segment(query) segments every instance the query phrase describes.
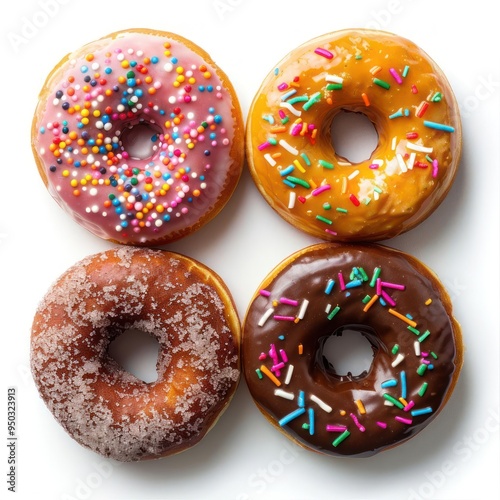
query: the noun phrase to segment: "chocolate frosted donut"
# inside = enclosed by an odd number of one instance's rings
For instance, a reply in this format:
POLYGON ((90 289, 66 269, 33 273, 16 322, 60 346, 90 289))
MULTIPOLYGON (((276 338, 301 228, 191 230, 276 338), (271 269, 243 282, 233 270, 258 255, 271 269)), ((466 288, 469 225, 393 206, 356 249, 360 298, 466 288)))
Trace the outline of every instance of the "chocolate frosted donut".
POLYGON ((406 441, 426 427, 444 407, 454 388, 462 365, 463 353, 460 326, 453 317, 450 298, 433 272, 415 258, 398 251, 378 245, 345 245, 326 243, 311 246, 290 256, 268 275, 250 303, 243 326, 243 345, 244 373, 250 391, 259 409, 271 423, 300 445, 316 451, 339 456, 367 457, 406 441), (348 330, 359 332, 371 343, 374 358, 369 369, 358 375, 338 373, 325 356, 324 345, 332 335, 350 334, 348 330))
POLYGON ((240 374, 239 354, 240 324, 231 296, 221 279, 209 269, 192 259, 174 253, 126 247, 88 257, 65 272, 49 290, 37 310, 33 324, 31 343, 31 367, 38 390, 53 415, 69 434, 82 445, 102 455, 121 461, 132 461, 158 458, 180 452, 199 442, 215 423, 230 401, 236 389, 240 374), (113 339, 128 329, 136 329, 152 335, 159 342, 158 379, 148 384, 127 372, 108 354, 108 346, 113 339))

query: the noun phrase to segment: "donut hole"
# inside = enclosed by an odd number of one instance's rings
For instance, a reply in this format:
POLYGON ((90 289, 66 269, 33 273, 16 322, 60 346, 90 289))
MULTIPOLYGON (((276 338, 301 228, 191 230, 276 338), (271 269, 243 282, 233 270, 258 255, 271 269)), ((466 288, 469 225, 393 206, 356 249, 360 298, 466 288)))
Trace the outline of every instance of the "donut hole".
POLYGON ((131 328, 124 331, 112 340, 108 348, 108 355, 117 363, 121 366, 123 370, 133 375, 144 382, 149 383, 155 382, 158 378, 158 374, 156 368, 159 355, 159 343, 152 335, 135 328, 131 328))
POLYGON ((120 141, 122 149, 131 159, 142 160, 151 158, 155 153, 158 148, 159 142, 159 136, 163 133, 160 127, 153 123, 144 122, 140 122, 136 124, 130 124, 122 131, 120 141))
POLYGON ((375 335, 374 330, 369 327, 362 325, 347 325, 339 328, 332 334, 320 340, 320 347, 318 351, 318 361, 321 369, 329 375, 337 379, 359 380, 367 376, 371 369, 374 357, 378 350, 378 346, 374 339, 375 335))
POLYGON ((367 160, 371 157, 379 142, 379 137, 374 124, 364 113, 345 110, 341 110, 333 118, 330 130, 331 136, 331 143, 336 155, 346 160, 351 163, 359 163, 367 160))

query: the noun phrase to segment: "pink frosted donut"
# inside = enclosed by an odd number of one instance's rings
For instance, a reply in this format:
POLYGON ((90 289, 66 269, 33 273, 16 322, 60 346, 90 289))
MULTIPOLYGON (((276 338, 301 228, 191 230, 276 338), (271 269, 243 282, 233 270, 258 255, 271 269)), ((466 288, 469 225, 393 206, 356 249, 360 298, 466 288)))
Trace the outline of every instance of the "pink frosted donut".
POLYGON ((62 208, 87 230, 104 239, 125 244, 141 245, 169 243, 194 231, 216 216, 233 193, 241 174, 243 163, 243 125, 238 99, 228 78, 202 49, 178 35, 150 30, 134 29, 111 34, 66 56, 49 75, 42 89, 32 125, 32 147, 39 172, 50 193, 62 208))

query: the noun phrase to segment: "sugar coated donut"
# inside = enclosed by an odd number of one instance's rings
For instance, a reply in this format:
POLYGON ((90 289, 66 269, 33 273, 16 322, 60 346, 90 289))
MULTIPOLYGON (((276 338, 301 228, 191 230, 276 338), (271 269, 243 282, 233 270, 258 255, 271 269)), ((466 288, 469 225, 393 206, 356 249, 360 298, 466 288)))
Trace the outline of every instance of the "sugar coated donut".
POLYGON ((414 257, 376 244, 368 245, 321 243, 309 247, 290 256, 268 275, 252 299, 244 321, 242 342, 245 377, 251 394, 259 409, 270 422, 297 443, 308 449, 336 456, 367 457, 406 441, 427 426, 443 408, 453 391, 462 366, 463 352, 460 326, 453 317, 450 298, 433 272, 414 257), (325 346, 338 335, 355 333, 363 335, 371 345, 373 356, 370 367, 359 374, 339 373, 325 354, 325 346))
POLYGON ((392 237, 414 227, 430 215, 446 196, 455 177, 461 153, 461 125, 457 102, 448 81, 438 66, 414 43, 390 33, 368 30, 346 30, 324 35, 304 44, 285 57, 265 79, 251 106, 247 126, 247 155, 251 174, 263 197, 280 216, 296 227, 316 237, 333 241, 375 241, 392 237), (378 144, 368 160, 355 163, 343 158, 334 150, 331 129, 334 118, 343 110, 364 114, 373 124, 378 134, 378 144))
POLYGON ((115 33, 89 44, 66 56, 49 75, 42 89, 32 125, 32 147, 39 172, 51 195, 81 225, 99 237, 124 244, 147 245, 168 243, 189 234, 209 221, 223 208, 235 189, 243 167, 244 137, 240 106, 230 81, 205 52, 191 42, 175 34, 149 30, 134 29, 115 33))
POLYGON ((174 253, 129 247, 121 247, 88 257, 72 267, 59 278, 43 298, 34 318, 31 340, 31 367, 35 382, 42 398, 59 423, 80 444, 102 455, 121 461, 133 461, 158 458, 180 452, 198 443, 215 423, 228 404, 237 387, 240 374, 239 354, 240 324, 231 296, 223 282, 213 271, 191 259, 174 253), (124 370, 108 353, 110 342, 127 329, 136 329, 154 336, 160 345, 157 366, 158 380, 147 384, 124 370))

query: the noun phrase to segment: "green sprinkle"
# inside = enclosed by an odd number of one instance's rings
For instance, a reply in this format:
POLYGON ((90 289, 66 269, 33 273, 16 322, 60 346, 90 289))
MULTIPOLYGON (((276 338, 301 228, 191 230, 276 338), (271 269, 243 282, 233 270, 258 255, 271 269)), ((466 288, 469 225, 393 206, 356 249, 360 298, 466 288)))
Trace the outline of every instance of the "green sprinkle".
POLYGON ((269 144, 274 146, 278 144, 278 141, 274 138, 268 138, 267 141, 269 144))
POLYGON ((356 54, 355 57, 356 60, 360 60, 362 59, 362 55, 360 54, 356 54))
POLYGON ((306 153, 301 153, 301 155, 300 155, 303 159, 307 166, 311 166, 311 162, 309 158, 306 153))
POLYGON ((419 338, 418 340, 420 343, 427 339, 430 335, 430 331, 428 330, 426 330, 419 338))
POLYGON ((309 424, 307 423, 303 423, 302 425, 302 429, 307 430, 309 429, 309 424))
POLYGON ((428 383, 426 382, 424 382, 420 388, 418 392, 418 395, 422 397, 423 397, 428 387, 428 383))
POLYGON ((371 300, 371 296, 370 295, 366 295, 362 300, 363 303, 366 304, 371 300))
POLYGON ((399 350, 399 345, 397 344, 395 344, 392 349, 392 351, 391 351, 393 355, 397 354, 399 350))
POLYGON ((403 73, 402 71, 402 75, 405 79, 408 74, 410 68, 407 64, 404 68, 403 73))
POLYGON ((350 436, 350 432, 347 430, 346 430, 334 440, 332 444, 335 448, 336 447, 341 443, 348 437, 350 436))
POLYGON ((370 286, 373 287, 376 285, 376 282, 379 277, 381 273, 381 268, 377 267, 378 268, 375 268, 373 276, 371 281, 370 282, 370 286))
POLYGON ((440 102, 442 99, 442 93, 437 91, 431 99, 432 102, 440 102))
POLYGON ((363 267, 358 268, 358 269, 362 277, 363 282, 364 281, 368 281, 368 276, 365 271, 363 267))
POLYGON ((376 192, 380 194, 384 193, 383 192, 383 191, 380 187, 376 186, 375 187, 374 185, 373 190, 376 192))
POLYGON ((287 101, 288 103, 292 105, 301 102, 306 102, 310 99, 309 98, 308 96, 297 96, 287 101))
POLYGON ((328 320, 332 320, 340 310, 340 306, 337 305, 334 309, 328 316, 328 320))
POLYGON ((400 409, 404 409, 404 406, 400 401, 396 399, 392 396, 386 393, 382 395, 386 400, 390 402, 400 409))
POLYGON ((329 83, 331 84, 327 84, 326 89, 329 90, 341 90, 343 86, 342 83, 329 83))
POLYGON ((333 221, 324 217, 320 215, 316 215, 316 219, 327 224, 332 225, 333 223, 333 221))
POLYGON ((427 369, 427 365, 422 363, 417 370, 417 373, 419 376, 423 376, 427 369))
POLYGON ((256 371, 258 378, 261 379, 263 378, 263 375, 260 369, 258 368, 257 367, 256 371))
POLYGON ((435 352, 431 351, 430 353, 433 358, 437 360, 438 358, 437 354, 435 352))
POLYGON ((316 103, 320 101, 321 99, 321 92, 316 92, 316 93, 312 95, 310 99, 303 105, 303 109, 307 111, 308 110, 316 103))
POLYGON ((383 80, 376 78, 374 78, 373 81, 375 84, 387 90, 390 89, 390 84, 387 82, 383 80))
POLYGON ((323 209, 326 210, 330 210, 331 208, 331 204, 327 202, 326 201, 323 205, 323 209))
POLYGON ((338 207, 336 209, 337 212, 344 213, 348 213, 348 210, 344 208, 338 207))
POLYGON ((407 329, 409 330, 413 333, 418 336, 420 335, 420 331, 415 328, 411 326, 408 326, 407 329))
POLYGON ((319 160, 319 164, 323 167, 330 169, 333 169, 334 167, 334 165, 333 164, 328 162, 324 160, 319 160))
POLYGON ((290 119, 287 115, 286 117, 281 120, 281 123, 284 124, 282 125, 287 124, 290 119))
POLYGON ((292 176, 287 176, 286 180, 287 179, 290 182, 300 185, 305 188, 309 189, 310 188, 310 184, 306 181, 302 179, 292 176))

